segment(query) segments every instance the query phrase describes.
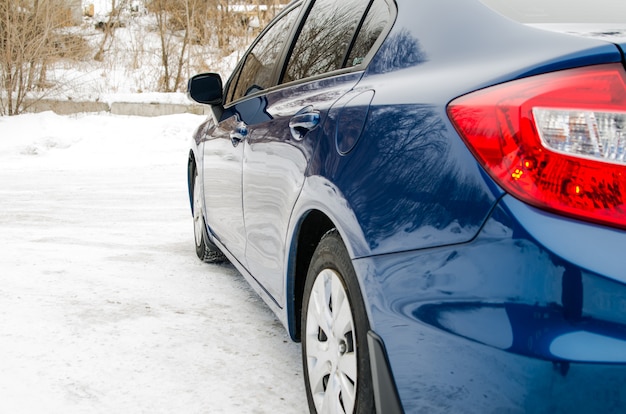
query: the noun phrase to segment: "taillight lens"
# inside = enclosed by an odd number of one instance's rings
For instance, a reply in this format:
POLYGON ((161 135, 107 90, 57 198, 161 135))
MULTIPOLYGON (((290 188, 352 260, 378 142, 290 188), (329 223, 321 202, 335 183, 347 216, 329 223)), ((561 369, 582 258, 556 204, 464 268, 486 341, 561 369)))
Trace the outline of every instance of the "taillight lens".
POLYGON ((570 70, 535 76, 495 86, 460 97, 449 104, 448 114, 460 134, 486 171, 510 194, 534 206, 585 220, 626 228, 626 77, 621 64, 610 64, 570 70))

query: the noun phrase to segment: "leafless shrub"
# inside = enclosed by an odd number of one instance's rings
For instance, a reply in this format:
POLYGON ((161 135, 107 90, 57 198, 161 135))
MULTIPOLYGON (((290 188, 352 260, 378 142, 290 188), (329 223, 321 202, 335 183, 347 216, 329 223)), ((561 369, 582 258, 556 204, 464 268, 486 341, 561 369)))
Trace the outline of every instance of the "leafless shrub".
POLYGON ((12 115, 20 112, 23 107, 26 95, 31 91, 45 86, 46 80, 46 71, 49 65, 58 54, 54 39, 55 32, 66 24, 68 15, 66 4, 61 0, 0 0, 0 114, 12 115))
POLYGON ((54 48, 53 55, 55 57, 78 61, 82 61, 90 58, 91 48, 87 40, 82 35, 71 33, 55 33, 52 38, 52 44, 54 48))
POLYGON ((120 20, 121 9, 127 5, 128 1, 122 0, 111 0, 111 10, 106 21, 101 21, 96 23, 95 27, 104 32, 104 36, 101 42, 98 50, 93 59, 97 61, 103 61, 107 44, 112 39, 115 29, 123 26, 123 24, 120 20))

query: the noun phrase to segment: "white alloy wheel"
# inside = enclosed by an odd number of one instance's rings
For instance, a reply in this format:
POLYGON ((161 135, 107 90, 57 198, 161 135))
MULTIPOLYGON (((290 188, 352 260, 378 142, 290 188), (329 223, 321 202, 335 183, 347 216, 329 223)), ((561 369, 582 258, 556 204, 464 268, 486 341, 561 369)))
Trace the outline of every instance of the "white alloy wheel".
POLYGON ((197 169, 194 180, 193 191, 193 214, 194 228, 195 244, 197 249, 202 245, 203 241, 204 233, 204 224, 202 198, 202 194, 201 187, 198 181, 198 174, 197 169))
POLYGON ((344 284, 336 271, 329 269, 324 269, 316 276, 311 292, 307 310, 306 327, 306 355, 309 381, 315 408, 318 414, 329 413, 352 413, 355 407, 357 391, 357 353, 355 331, 351 305, 344 284))

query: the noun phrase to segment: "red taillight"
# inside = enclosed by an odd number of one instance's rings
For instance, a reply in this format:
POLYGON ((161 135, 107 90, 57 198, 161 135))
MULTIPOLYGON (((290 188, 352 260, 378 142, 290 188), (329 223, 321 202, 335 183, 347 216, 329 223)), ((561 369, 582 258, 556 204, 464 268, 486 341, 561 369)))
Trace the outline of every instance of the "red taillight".
POLYGON ((626 228, 626 78, 623 65, 611 64, 545 74, 498 85, 463 96, 451 102, 448 107, 449 117, 468 146, 488 173, 510 194, 534 206, 590 221, 626 228))

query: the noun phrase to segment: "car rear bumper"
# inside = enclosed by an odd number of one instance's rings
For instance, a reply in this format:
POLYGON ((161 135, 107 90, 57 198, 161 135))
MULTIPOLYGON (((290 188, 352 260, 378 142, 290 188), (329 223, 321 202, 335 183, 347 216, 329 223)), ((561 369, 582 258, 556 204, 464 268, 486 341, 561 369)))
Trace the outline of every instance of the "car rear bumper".
POLYGON ((626 402, 626 273, 623 257, 626 233, 568 220, 533 209, 509 197, 503 197, 476 239, 466 244, 359 259, 354 261, 365 298, 372 329, 379 337, 380 349, 386 349, 386 356, 404 411, 498 413, 623 412, 626 402))

